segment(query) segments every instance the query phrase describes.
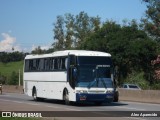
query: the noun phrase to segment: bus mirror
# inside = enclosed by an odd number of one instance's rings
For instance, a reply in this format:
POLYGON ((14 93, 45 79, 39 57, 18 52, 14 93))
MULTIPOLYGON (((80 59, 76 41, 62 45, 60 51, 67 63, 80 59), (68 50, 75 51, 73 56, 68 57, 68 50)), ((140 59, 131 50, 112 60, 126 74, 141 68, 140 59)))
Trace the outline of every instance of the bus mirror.
POLYGON ((75 80, 77 77, 77 68, 73 68, 73 76, 75 80))

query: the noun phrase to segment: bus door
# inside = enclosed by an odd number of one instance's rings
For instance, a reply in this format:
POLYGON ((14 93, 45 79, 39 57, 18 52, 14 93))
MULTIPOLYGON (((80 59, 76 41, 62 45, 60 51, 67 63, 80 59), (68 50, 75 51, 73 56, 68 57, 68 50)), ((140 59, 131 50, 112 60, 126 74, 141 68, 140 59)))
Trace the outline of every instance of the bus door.
POLYGON ((76 60, 76 56, 74 55, 69 55, 69 61, 68 59, 69 63, 68 66, 69 64, 68 71, 68 79, 70 86, 74 89, 75 89, 76 79, 77 73, 76 62, 77 64, 76 60))

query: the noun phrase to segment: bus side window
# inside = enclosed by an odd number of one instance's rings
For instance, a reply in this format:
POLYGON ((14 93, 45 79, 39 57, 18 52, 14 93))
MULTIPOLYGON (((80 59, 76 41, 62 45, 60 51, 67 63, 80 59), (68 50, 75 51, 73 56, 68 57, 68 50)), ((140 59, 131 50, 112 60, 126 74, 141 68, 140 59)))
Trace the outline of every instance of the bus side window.
POLYGON ((58 69, 61 70, 65 70, 66 69, 65 64, 65 58, 64 57, 62 58, 58 58, 58 62, 57 60, 58 64, 58 69))
POLYGON ((66 60, 65 56, 64 58, 58 57, 56 58, 52 58, 48 59, 48 66, 49 68, 47 69, 52 71, 53 70, 66 70, 66 63, 65 65, 66 61, 66 60))
POLYGON ((29 71, 32 71, 33 69, 33 60, 29 60, 29 71))
POLYGON ((49 61, 49 69, 50 71, 53 70, 53 58, 50 58, 49 61))
POLYGON ((39 66, 40 60, 38 59, 36 59, 36 71, 39 71, 39 66))
POLYGON ((54 67, 55 62, 54 64, 55 60, 53 57, 52 62, 52 70, 56 69, 54 67))
POLYGON ((58 64, 58 70, 61 70, 61 58, 58 58, 57 62, 58 64))
POLYGON ((34 59, 33 62, 32 70, 35 71, 36 71, 36 59, 34 59))
POLYGON ((61 60, 62 64, 62 69, 65 70, 66 69, 65 64, 65 62, 66 58, 62 58, 61 60))
POLYGON ((29 60, 25 60, 25 70, 26 72, 29 71, 29 60))
POLYGON ((44 69, 44 59, 40 59, 39 66, 39 71, 43 71, 44 69))
POLYGON ((47 71, 49 70, 49 59, 45 59, 44 62, 44 70, 47 71))
POLYGON ((58 65, 57 58, 55 58, 54 61, 54 70, 57 70, 58 69, 58 65))

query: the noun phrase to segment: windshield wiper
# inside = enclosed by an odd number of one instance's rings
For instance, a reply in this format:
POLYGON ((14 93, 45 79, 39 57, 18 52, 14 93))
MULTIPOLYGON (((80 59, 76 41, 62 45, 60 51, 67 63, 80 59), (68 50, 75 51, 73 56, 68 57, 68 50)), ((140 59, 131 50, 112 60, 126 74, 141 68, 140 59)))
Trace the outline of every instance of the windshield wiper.
POLYGON ((87 87, 90 89, 95 83, 96 81, 97 83, 97 79, 93 80, 95 81, 91 81, 87 87))
POLYGON ((103 78, 101 78, 101 82, 102 82, 105 88, 107 88, 107 86, 103 78))
POLYGON ((90 89, 96 82, 96 87, 100 87, 98 86, 99 82, 103 82, 102 83, 105 89, 106 87, 107 89, 107 86, 103 78, 96 78, 94 81, 90 82, 88 86, 86 86, 90 89))

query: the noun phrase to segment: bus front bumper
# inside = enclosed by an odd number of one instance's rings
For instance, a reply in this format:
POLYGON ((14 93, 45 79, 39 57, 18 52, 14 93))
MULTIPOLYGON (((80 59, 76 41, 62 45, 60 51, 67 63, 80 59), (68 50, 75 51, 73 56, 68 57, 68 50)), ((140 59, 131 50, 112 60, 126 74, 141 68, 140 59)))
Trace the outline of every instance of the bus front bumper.
POLYGON ((95 94, 81 93, 76 93, 76 100, 77 102, 81 102, 85 101, 83 102, 87 101, 96 102, 96 101, 103 102, 113 102, 114 95, 112 94, 95 94))

